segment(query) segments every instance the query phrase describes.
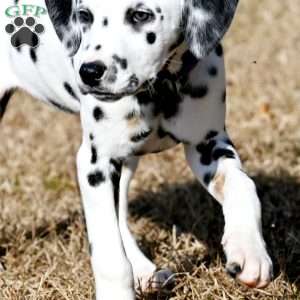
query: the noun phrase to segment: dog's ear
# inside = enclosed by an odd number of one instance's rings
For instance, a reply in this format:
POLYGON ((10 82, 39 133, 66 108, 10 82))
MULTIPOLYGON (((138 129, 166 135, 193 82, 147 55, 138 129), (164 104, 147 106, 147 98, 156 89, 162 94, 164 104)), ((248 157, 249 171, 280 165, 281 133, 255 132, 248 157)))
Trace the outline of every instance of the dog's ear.
POLYGON ((184 4, 182 22, 182 27, 185 33, 185 39, 190 48, 191 52, 198 58, 206 56, 217 44, 229 28, 235 12, 239 0, 184 0, 184 4))
POLYGON ((73 56, 78 50, 80 46, 81 40, 81 34, 80 27, 77 22, 76 3, 77 0, 45 0, 49 15, 50 18, 54 26, 56 32, 59 38, 67 49, 70 56, 73 56))

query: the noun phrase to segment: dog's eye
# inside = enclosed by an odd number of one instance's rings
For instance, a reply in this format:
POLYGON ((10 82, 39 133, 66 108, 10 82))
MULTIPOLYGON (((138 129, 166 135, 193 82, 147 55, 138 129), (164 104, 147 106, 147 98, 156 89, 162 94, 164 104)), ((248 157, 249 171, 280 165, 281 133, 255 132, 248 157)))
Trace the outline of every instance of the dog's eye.
POLYGON ((152 20, 154 16, 152 12, 140 10, 133 12, 133 13, 131 17, 132 23, 136 24, 139 23, 146 23, 152 20))
POLYGON ((80 11, 79 9, 78 15, 79 21, 82 23, 88 24, 93 23, 93 16, 91 12, 87 9, 81 9, 80 11))

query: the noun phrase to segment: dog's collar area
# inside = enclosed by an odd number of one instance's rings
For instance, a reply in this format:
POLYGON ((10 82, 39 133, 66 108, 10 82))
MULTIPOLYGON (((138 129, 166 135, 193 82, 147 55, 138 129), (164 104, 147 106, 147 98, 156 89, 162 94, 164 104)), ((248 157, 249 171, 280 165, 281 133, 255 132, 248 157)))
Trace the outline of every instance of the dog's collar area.
POLYGON ((178 87, 177 84, 184 86, 188 79, 190 72, 195 68, 199 61, 186 47, 184 42, 173 51, 163 68, 157 75, 156 80, 147 82, 143 87, 137 94, 138 99, 147 99, 146 103, 152 102, 163 101, 167 97, 173 96, 179 97, 178 87), (178 69, 178 62, 182 63, 178 69))

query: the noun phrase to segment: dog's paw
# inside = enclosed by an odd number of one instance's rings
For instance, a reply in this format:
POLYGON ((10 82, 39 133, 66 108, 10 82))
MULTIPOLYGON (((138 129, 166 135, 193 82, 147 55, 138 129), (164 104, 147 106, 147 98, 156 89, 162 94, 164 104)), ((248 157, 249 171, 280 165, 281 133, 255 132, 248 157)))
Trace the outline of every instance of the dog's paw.
POLYGON ((149 293, 157 291, 163 287, 171 285, 174 281, 173 277, 173 273, 168 269, 161 269, 163 270, 159 270, 149 273, 141 274, 137 276, 135 282, 136 286, 136 290, 144 292, 149 293))
POLYGON ((260 234, 252 234, 254 235, 238 232, 232 233, 225 233, 222 242, 227 259, 226 270, 230 275, 249 287, 264 288, 269 284, 273 276, 273 271, 272 262, 266 250, 264 241, 260 234))
POLYGON ((136 298, 134 289, 132 288, 119 286, 115 284, 101 284, 97 286, 96 299, 97 300, 135 300, 136 298))

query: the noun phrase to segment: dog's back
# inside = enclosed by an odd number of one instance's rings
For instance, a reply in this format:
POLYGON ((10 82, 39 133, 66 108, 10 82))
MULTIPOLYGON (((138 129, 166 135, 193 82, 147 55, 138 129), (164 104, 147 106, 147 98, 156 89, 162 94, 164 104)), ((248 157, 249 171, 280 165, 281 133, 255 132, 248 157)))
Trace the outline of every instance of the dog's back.
POLYGON ((76 113, 79 109, 79 92, 75 80, 74 72, 71 64, 71 60, 68 56, 66 51, 59 40, 55 32, 46 10, 45 2, 42 0, 35 0, 31 1, 30 6, 24 6, 21 0, 16 7, 15 1, 9 1, 8 0, 0 2, 0 11, 2 16, 0 19, 1 36, 0 57, 1 74, 0 77, 0 111, 3 115, 6 106, 11 94, 15 87, 23 89, 29 92, 34 96, 55 106, 61 109, 76 113), (39 42, 35 47, 25 43, 39 42), (37 25, 41 27, 43 31, 39 33, 37 25), (24 29, 29 33, 26 40, 24 29), (30 10, 30 18, 25 9, 30 10))

